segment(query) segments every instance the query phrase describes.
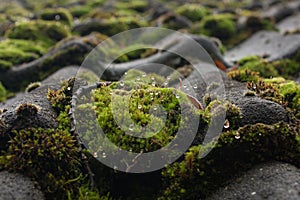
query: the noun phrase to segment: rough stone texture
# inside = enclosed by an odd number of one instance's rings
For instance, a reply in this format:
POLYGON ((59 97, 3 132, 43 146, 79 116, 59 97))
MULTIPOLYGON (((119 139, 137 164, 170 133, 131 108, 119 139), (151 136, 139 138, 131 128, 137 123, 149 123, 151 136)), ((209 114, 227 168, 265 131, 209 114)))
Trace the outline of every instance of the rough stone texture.
POLYGON ((277 28, 279 29, 280 33, 294 33, 292 32, 300 31, 300 14, 296 14, 298 15, 294 15, 287 18, 283 20, 276 25, 277 28))
POLYGON ((38 188, 35 183, 30 180, 30 179, 19 174, 13 173, 9 173, 5 171, 1 171, 3 172, 0 172, 0 199, 3 200, 40 200, 45 199, 43 194, 38 188))
POLYGON ((270 18, 275 20, 277 22, 285 18, 298 12, 300 7, 300 2, 298 1, 292 1, 288 2, 285 2, 276 4, 261 12, 261 16, 266 18, 270 18))
POLYGON ((242 200, 258 200, 262 199, 283 200, 300 200, 300 169, 292 165, 285 163, 273 162, 262 164, 242 174, 237 176, 232 180, 228 181, 231 182, 226 186, 217 190, 214 194, 206 199, 209 200, 231 199, 242 200))
MULTIPOLYGON (((225 99, 238 106, 241 110, 242 118, 239 125, 241 126, 249 124, 263 123, 268 124, 272 124, 277 123, 281 121, 288 122, 287 112, 285 110, 282 106, 275 102, 267 100, 254 96, 246 96, 244 95, 248 90, 245 83, 230 80, 226 77, 225 73, 221 71, 211 70, 211 72, 208 70, 207 74, 202 75, 205 76, 209 76, 204 79, 197 77, 195 73, 192 73, 190 77, 186 80, 192 85, 197 84, 197 89, 195 89, 196 95, 195 97, 201 102, 203 101, 203 98, 207 91, 206 89, 208 85, 212 84, 214 79, 215 80, 223 79, 223 82, 219 81, 217 82, 224 85, 223 92, 221 86, 218 94, 221 98, 223 94, 225 99)), ((191 95, 193 94, 186 92, 191 95)))
POLYGON ((266 58, 269 60, 275 60, 292 57, 294 55, 300 50, 300 34, 287 35, 283 35, 277 32, 269 31, 260 31, 247 40, 226 53, 225 54, 225 59, 229 61, 236 61, 247 56, 256 55, 266 58))

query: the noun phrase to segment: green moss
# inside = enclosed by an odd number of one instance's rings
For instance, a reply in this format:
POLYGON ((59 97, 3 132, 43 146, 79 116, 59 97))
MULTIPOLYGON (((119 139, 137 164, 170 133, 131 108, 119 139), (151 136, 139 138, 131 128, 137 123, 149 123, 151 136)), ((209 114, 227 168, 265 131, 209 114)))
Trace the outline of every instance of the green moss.
POLYGON ((57 21, 61 22, 70 26, 73 24, 73 17, 69 11, 70 10, 68 10, 64 8, 57 8, 55 9, 47 9, 43 11, 40 15, 40 18, 44 20, 57 21))
POLYGON ((259 74, 260 73, 252 71, 248 69, 239 69, 237 70, 231 71, 227 73, 227 74, 230 79, 242 82, 252 82, 250 81, 256 82, 260 79, 259 74))
POLYGON ((249 69, 253 71, 259 72, 260 76, 267 78, 279 76, 279 75, 286 78, 291 78, 300 71, 300 67, 299 63, 293 60, 289 59, 285 59, 274 61, 268 61, 259 57, 260 56, 250 56, 242 59, 238 61, 238 63, 240 67, 240 69, 249 69))
MULTIPOLYGON (((142 150, 145 152, 153 151, 158 149, 170 142, 173 137, 173 135, 178 129, 178 125, 180 118, 180 110, 179 101, 176 97, 178 94, 182 100, 188 101, 181 92, 175 90, 170 88, 159 88, 150 86, 146 84, 130 82, 124 81, 124 88, 120 87, 120 83, 114 83, 107 87, 102 87, 91 92, 91 98, 95 100, 95 105, 87 104, 82 104, 78 105, 78 110, 83 110, 90 109, 95 110, 98 122, 106 136, 119 147, 136 152, 140 152, 142 150), (139 132, 142 127, 146 127, 148 125, 152 128, 147 131, 147 135, 152 136, 145 138, 137 138, 124 134, 129 129, 132 124, 128 121, 124 121, 124 120, 132 119, 137 126, 131 131, 135 132, 139 132), (167 115, 166 123, 161 118, 154 115, 158 105, 160 105, 164 108, 167 115), (128 113, 122 112, 112 113, 113 107, 111 106, 115 106, 118 108, 128 108, 128 113), (129 105, 126 105, 126 95, 132 95, 129 101, 129 105), (114 119, 123 119, 122 124, 118 124, 114 119), (111 92, 113 92, 114 104, 112 102, 111 92), (158 133, 155 133, 158 127, 162 127, 158 133), (154 110, 154 114, 150 114, 149 112, 154 110), (130 88, 139 88, 134 90, 130 88)), ((86 128, 87 132, 83 133, 85 141, 92 141, 87 145, 97 153, 100 141, 91 140, 90 137, 95 127, 89 124, 86 128)), ((191 111, 191 116, 196 114, 192 107, 186 107, 191 111)), ((82 116, 81 119, 88 119, 90 116, 82 116)), ((81 124, 85 124, 84 122, 80 122, 81 124)))
POLYGON ((34 42, 32 41, 23 40, 15 39, 6 39, 1 41, 0 42, 0 70, 6 70, 10 68, 14 65, 22 64, 23 63, 32 61, 38 58, 46 52, 46 49, 40 46, 34 42))
POLYGON ((27 21, 18 23, 11 29, 6 32, 6 37, 14 39, 21 39, 34 41, 43 46, 48 47, 52 46, 52 45, 66 37, 70 36, 70 32, 69 29, 62 24, 58 22, 53 22, 47 21, 37 20, 35 21, 27 21))
POLYGON ((238 172, 249 169, 252 166, 260 162, 274 159, 292 163, 299 167, 300 159, 299 124, 291 124, 280 123, 272 125, 257 124, 255 125, 249 125, 239 128, 238 131, 232 131, 224 132, 218 140, 212 151, 205 158, 200 158, 199 154, 202 150, 211 147, 212 143, 205 146, 192 146, 186 154, 183 161, 174 163, 166 168, 162 174, 165 181, 165 190, 160 199, 194 199, 205 198, 212 191, 217 188, 223 183, 234 176, 238 172))
POLYGON ((1 102, 5 101, 7 96, 7 92, 5 88, 4 87, 0 81, 0 102, 1 102))
POLYGON ((0 165, 0 169, 6 169, 13 171, 21 172, 34 179, 38 182, 42 189, 45 193, 47 198, 65 198, 67 191, 79 186, 80 182, 83 178, 81 171, 80 157, 77 142, 73 136, 66 131, 60 130, 35 128, 29 128, 27 129, 13 132, 13 136, 9 142, 9 146, 6 152, 1 154, 0 165))
POLYGON ((265 82, 272 84, 273 86, 277 88, 278 92, 281 96, 282 94, 283 99, 286 103, 288 107, 292 109, 292 111, 296 118, 300 119, 300 88, 299 84, 293 81, 288 81, 282 78, 274 78, 272 79, 265 79, 265 82))
POLYGON ((145 12, 147 10, 149 2, 141 0, 125 0, 127 1, 118 2, 115 4, 115 8, 117 8, 119 10, 125 10, 123 9, 128 10, 128 9, 131 10, 135 10, 139 12, 145 12))
POLYGON ((175 12, 181 15, 186 17, 192 21, 194 22, 199 21, 205 16, 209 14, 210 14, 210 10, 198 4, 184 4, 176 9, 175 12))
POLYGON ((83 16, 88 14, 92 9, 90 6, 78 6, 70 8, 70 12, 74 18, 79 18, 83 16))
POLYGON ((234 19, 234 16, 233 16, 229 14, 218 14, 216 15, 208 15, 204 17, 200 23, 200 33, 210 36, 216 37, 222 39, 222 40, 226 40, 232 37, 236 34, 236 27, 234 19))
POLYGON ((10 69, 13 65, 11 62, 3 60, 0 60, 0 71, 4 71, 10 69))

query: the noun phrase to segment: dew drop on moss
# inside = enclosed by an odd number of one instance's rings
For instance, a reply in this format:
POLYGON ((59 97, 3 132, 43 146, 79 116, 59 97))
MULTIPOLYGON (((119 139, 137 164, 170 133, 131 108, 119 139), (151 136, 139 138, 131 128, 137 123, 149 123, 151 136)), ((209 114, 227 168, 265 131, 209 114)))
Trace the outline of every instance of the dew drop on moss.
POLYGON ((229 123, 228 119, 226 119, 224 124, 224 128, 227 129, 230 127, 230 121, 229 123))
POLYGON ((240 139, 240 135, 238 131, 235 136, 235 139, 240 139))

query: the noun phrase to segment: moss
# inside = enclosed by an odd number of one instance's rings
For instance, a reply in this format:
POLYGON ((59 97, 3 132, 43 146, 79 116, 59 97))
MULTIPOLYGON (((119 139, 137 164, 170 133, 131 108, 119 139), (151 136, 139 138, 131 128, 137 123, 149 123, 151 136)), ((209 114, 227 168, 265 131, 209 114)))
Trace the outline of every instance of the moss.
POLYGON ((226 40, 232 37, 236 34, 236 28, 235 21, 233 16, 229 14, 219 14, 215 15, 208 15, 204 17, 200 23, 200 33, 210 36, 216 37, 221 39, 222 40, 226 40))
POLYGON ((47 21, 37 20, 35 21, 27 21, 18 23, 11 29, 6 32, 6 37, 14 39, 18 39, 31 40, 37 42, 37 43, 43 45, 41 46, 49 47, 53 45, 64 38, 70 36, 70 32, 69 29, 62 24, 58 22, 53 22, 47 21))
POLYGON ((23 40, 15 39, 7 39, 0 41, 0 70, 6 70, 10 68, 14 65, 18 65, 23 63, 32 61, 38 58, 46 52, 46 49, 38 44, 32 41, 23 40))
POLYGON ((74 18, 79 18, 83 16, 88 14, 92 9, 90 6, 78 6, 70 8, 70 12, 74 18))
POLYGON ((21 172, 37 181, 45 193, 47 198, 65 198, 68 190, 78 187, 83 177, 81 173, 80 156, 77 143, 74 137, 67 132, 62 130, 44 129, 37 129, 29 128, 27 129, 13 132, 13 137, 9 142, 9 146, 6 152, 1 154, 0 167, 7 170, 21 172))
POLYGON ((125 0, 127 1, 118 2, 115 4, 115 8, 117 8, 119 10, 134 10, 140 12, 145 12, 147 10, 149 3, 150 2, 139 0, 125 0))
POLYGON ((7 92, 5 88, 4 87, 0 81, 0 102, 2 102, 6 100, 8 92, 7 94, 7 92))
POLYGON ((40 18, 44 20, 57 21, 61 22, 70 26, 73 24, 73 17, 69 11, 70 10, 68 10, 64 8, 57 8, 55 9, 47 9, 43 11, 40 15, 40 18))
POLYGON ((185 4, 183 5, 178 7, 175 11, 177 13, 188 18, 189 19, 194 22, 199 21, 205 16, 209 14, 210 14, 210 10, 198 4, 185 4))
POLYGON ((5 71, 11 68, 13 65, 11 62, 3 60, 0 60, 0 71, 5 71))
POLYGON ((166 168, 162 173, 165 183, 165 190, 163 194, 159 199, 194 199, 205 198, 215 189, 232 177, 238 172, 248 169, 258 163, 268 160, 274 159, 292 163, 298 166, 300 162, 299 123, 297 124, 292 124, 280 123, 272 125, 257 124, 255 125, 248 125, 240 128, 236 131, 232 131, 224 132, 218 140, 212 151, 205 158, 199 158, 199 152, 206 148, 211 148, 212 143, 205 146, 192 146, 186 154, 183 161, 174 163, 166 168))
POLYGON ((256 82, 260 79, 259 74, 260 73, 252 71, 248 69, 239 69, 237 70, 231 71, 227 73, 228 77, 233 80, 235 80, 241 82, 252 82, 250 81, 256 82))
POLYGON ((251 91, 255 92, 256 96, 258 96, 265 99, 270 100, 282 105, 286 106, 286 101, 284 101, 284 98, 282 94, 281 95, 278 89, 275 85, 268 83, 261 79, 257 82, 247 82, 247 88, 251 91))
POLYGON ((238 61, 238 65, 240 66, 240 69, 249 69, 253 71, 259 72, 260 76, 267 78, 281 76, 287 78, 291 78, 296 74, 298 73, 300 69, 300 65, 296 61, 289 59, 285 59, 274 61, 268 61, 258 56, 250 56, 242 59, 238 61))
POLYGON ((46 52, 46 49, 32 41, 21 40, 17 39, 7 39, 0 41, 0 62, 1 60, 0 66, 0 70, 5 70, 10 68, 14 65, 22 64, 23 63, 32 61, 38 58, 46 52))
POLYGON ((29 93, 30 92, 41 86, 41 83, 39 82, 33 82, 35 83, 31 83, 26 87, 25 92, 29 93))
POLYGON ((293 81, 289 81, 282 78, 275 78, 271 79, 265 79, 265 83, 266 82, 273 85, 273 86, 277 88, 278 92, 281 96, 282 95, 284 102, 286 102, 287 106, 292 109, 292 111, 296 118, 300 119, 300 88, 299 84, 293 81))
MULTIPOLYGON (((108 138, 119 147, 136 152, 140 152, 142 150, 145 152, 153 151, 158 149, 170 142, 173 137, 174 132, 176 133, 178 129, 178 124, 180 119, 179 114, 181 109, 177 97, 178 94, 182 100, 186 98, 179 90, 177 95, 175 89, 167 88, 158 88, 147 85, 124 81, 119 83, 114 83, 107 87, 102 87, 91 92, 91 98, 95 100, 95 105, 85 104, 78 105, 79 110, 93 109, 96 113, 98 121, 103 131, 108 138), (135 138, 129 135, 124 135, 124 132, 130 130, 131 125, 129 121, 123 121, 123 123, 118 125, 114 118, 123 119, 132 119, 137 126, 131 131, 138 132, 140 128, 151 124, 152 129, 147 131, 147 135, 153 135, 155 136, 144 138, 135 138), (167 116, 166 123, 159 117, 149 113, 151 109, 153 111, 159 109, 156 104, 160 104, 165 110, 167 116), (114 90, 114 102, 118 108, 128 108, 128 115, 124 112, 112 113, 111 94, 113 88, 114 90), (131 95, 130 101, 128 107, 126 104, 126 95, 131 95), (162 126, 163 128, 159 132, 155 134, 156 128, 162 126), (124 84, 124 88, 120 88, 120 84, 124 84), (129 88, 140 88, 133 90, 129 88)), ((93 152, 98 152, 98 145, 100 141, 91 140, 89 134, 91 127, 85 127, 88 133, 82 133, 84 140, 93 142, 88 143, 89 147, 95 151, 93 152)), ((196 114, 191 106, 190 109, 187 104, 187 109, 191 111, 191 116, 196 114)), ((88 116, 82 116, 81 119, 88 119, 88 116)), ((85 124, 83 120, 80 124, 85 124)))
POLYGON ((247 29, 251 30, 252 33, 261 30, 276 30, 275 24, 274 21, 270 20, 271 19, 262 18, 258 16, 254 15, 252 15, 247 18, 246 25, 247 29))

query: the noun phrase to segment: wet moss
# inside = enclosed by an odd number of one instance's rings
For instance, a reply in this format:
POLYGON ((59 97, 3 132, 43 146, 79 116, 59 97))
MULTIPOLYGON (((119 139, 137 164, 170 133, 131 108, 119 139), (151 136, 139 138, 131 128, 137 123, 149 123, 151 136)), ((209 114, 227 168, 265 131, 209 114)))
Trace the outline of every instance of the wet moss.
POLYGON ((175 11, 177 13, 188 18, 189 19, 194 22, 199 21, 205 16, 211 13, 210 10, 198 4, 185 4, 183 5, 178 7, 175 11))
POLYGON ((73 24, 73 16, 71 14, 68 9, 62 8, 57 8, 55 9, 47 9, 43 11, 40 15, 40 18, 43 20, 53 21, 57 21, 61 22, 70 26, 73 24))
POLYGON ((200 33, 210 36, 216 37, 221 39, 222 40, 226 40, 234 36, 237 32, 236 27, 234 16, 230 14, 217 14, 215 15, 208 15, 203 18, 200 23, 200 33))
POLYGON ((35 20, 37 21, 27 21, 18 23, 11 29, 6 32, 6 36, 7 38, 16 39, 21 39, 34 41, 41 45, 45 47, 49 47, 53 45, 57 42, 71 35, 69 29, 62 24, 58 22, 45 21, 39 20, 35 20))
POLYGON ((261 162, 274 159, 291 163, 299 167, 300 163, 299 122, 295 124, 280 123, 272 125, 257 124, 244 126, 235 131, 228 131, 223 133, 210 153, 205 158, 200 158, 199 154, 203 149, 210 148, 212 143, 205 146, 192 146, 185 155, 184 161, 174 163, 166 168, 162 173, 165 183, 165 190, 163 194, 159 199, 195 199, 204 198, 223 183, 230 178, 236 173, 250 168, 254 165, 261 162))

